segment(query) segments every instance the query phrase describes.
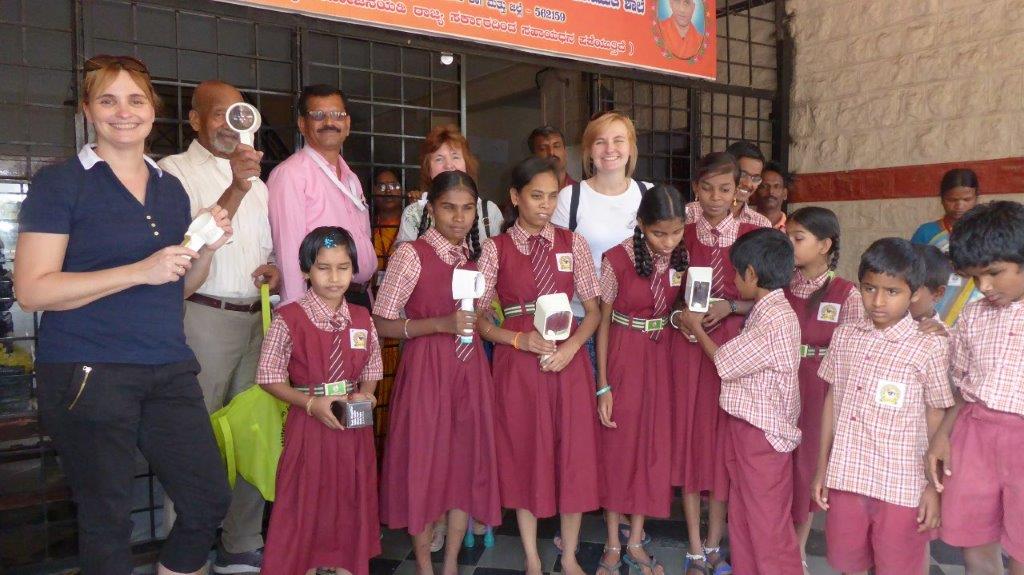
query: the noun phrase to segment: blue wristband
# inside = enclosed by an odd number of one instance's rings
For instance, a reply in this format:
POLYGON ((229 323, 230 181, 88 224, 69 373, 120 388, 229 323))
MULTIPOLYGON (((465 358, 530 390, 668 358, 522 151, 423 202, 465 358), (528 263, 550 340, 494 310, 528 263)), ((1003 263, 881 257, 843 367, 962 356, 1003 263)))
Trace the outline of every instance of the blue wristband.
POLYGON ((613 388, 609 385, 598 390, 595 395, 600 396, 611 391, 612 389, 613 388))

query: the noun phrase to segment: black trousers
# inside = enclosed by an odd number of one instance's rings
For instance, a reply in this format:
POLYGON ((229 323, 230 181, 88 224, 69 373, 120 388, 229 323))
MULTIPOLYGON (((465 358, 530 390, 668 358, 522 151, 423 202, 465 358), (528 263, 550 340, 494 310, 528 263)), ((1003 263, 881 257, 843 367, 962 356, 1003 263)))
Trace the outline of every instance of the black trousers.
POLYGON ((231 501, 225 472, 196 376, 200 368, 195 360, 163 365, 43 363, 36 365, 40 418, 44 429, 52 438, 77 506, 79 530, 79 558, 82 575, 127 575, 132 572, 131 547, 132 484, 135 473, 135 448, 140 449, 176 506, 178 517, 160 553, 160 564, 176 572, 193 572, 204 566, 216 536, 216 530, 231 501))

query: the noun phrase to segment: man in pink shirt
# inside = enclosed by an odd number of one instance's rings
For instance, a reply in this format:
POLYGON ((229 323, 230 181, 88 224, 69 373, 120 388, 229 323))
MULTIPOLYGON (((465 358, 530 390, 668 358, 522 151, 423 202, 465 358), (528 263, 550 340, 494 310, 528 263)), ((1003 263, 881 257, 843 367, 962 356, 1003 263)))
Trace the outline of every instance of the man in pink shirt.
POLYGON ((307 233, 320 226, 340 226, 350 232, 356 243, 359 274, 355 275, 345 297, 349 302, 369 307, 370 301, 368 285, 376 270, 377 260, 372 242, 369 211, 359 180, 341 156, 342 145, 349 133, 351 123, 344 94, 337 88, 322 84, 304 87, 298 105, 298 126, 307 144, 274 169, 267 182, 270 221, 275 254, 282 273, 281 293, 282 304, 299 299, 306 292, 306 281, 299 268, 298 247, 307 233))

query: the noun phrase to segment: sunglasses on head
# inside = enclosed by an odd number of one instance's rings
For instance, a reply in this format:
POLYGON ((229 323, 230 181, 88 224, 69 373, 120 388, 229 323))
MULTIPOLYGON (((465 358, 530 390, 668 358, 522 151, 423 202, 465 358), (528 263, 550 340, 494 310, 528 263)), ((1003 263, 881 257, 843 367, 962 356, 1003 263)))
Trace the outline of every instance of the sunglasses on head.
POLYGON ((149 75, 148 69, 144 63, 134 57, 126 56, 98 55, 91 58, 85 62, 84 67, 85 72, 90 72, 113 66, 117 66, 123 69, 138 72, 149 75))

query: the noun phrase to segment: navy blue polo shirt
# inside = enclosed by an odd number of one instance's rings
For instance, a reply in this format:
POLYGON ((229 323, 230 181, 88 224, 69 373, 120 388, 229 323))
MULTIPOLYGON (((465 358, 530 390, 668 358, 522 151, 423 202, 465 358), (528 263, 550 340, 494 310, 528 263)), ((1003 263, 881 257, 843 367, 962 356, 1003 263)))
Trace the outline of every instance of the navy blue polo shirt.
MULTIPOLYGON (((102 270, 139 262, 164 247, 181 243, 190 222, 190 208, 188 198, 179 180, 170 174, 164 173, 147 157, 149 175, 144 206, 139 202, 116 177, 107 163, 98 157, 92 147, 86 146, 77 157, 39 171, 32 181, 19 215, 20 231, 68 235, 68 242, 62 272, 85 272, 102 270)), ((141 285, 132 287, 72 310, 43 312, 39 328, 37 356, 38 362, 86 362, 144 364, 154 365, 195 359, 186 343, 183 328, 183 280, 157 286, 141 285)))

